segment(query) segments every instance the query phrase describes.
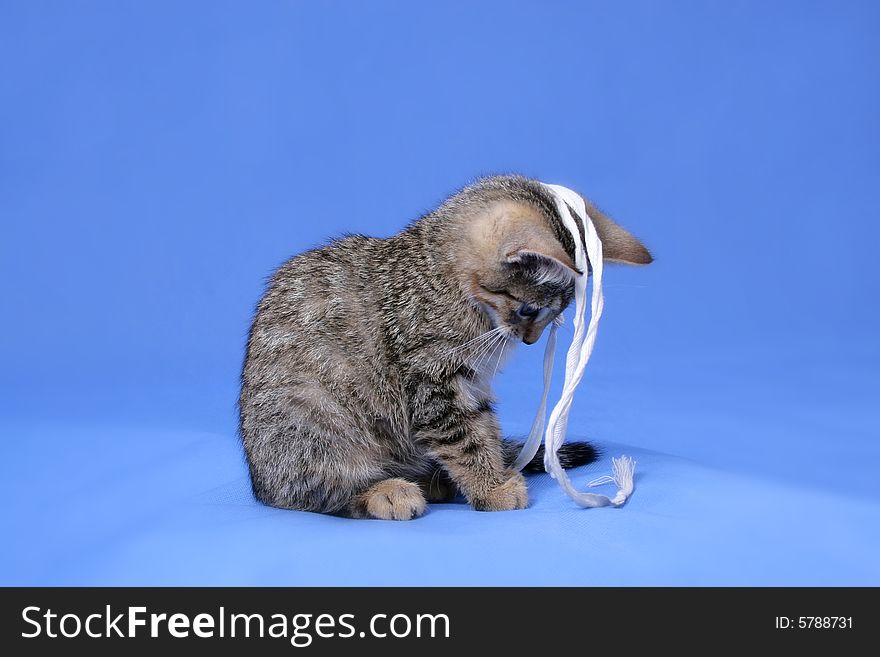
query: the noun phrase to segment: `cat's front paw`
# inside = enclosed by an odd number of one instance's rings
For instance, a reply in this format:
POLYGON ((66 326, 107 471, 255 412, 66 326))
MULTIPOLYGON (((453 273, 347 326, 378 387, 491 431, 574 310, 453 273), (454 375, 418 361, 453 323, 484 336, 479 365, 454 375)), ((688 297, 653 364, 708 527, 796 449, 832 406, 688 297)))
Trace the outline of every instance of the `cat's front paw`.
POLYGON ((475 509, 481 511, 501 511, 523 509, 528 506, 528 492, 525 478, 518 472, 511 472, 508 478, 500 485, 486 493, 474 497, 472 502, 475 509))
POLYGON ((398 478, 393 478, 379 482, 366 491, 364 498, 367 516, 378 519, 387 520, 410 520, 423 515, 426 509, 426 501, 419 487, 414 483, 398 478))

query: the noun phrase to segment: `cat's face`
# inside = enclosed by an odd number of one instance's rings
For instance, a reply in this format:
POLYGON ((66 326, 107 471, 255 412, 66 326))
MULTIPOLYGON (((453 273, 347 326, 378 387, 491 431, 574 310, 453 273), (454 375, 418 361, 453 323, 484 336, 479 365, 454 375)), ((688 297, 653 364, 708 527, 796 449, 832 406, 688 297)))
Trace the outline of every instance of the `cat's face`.
POLYGON ((554 272, 536 258, 528 258, 517 262, 501 262, 494 271, 483 274, 474 296, 495 327, 503 327, 506 335, 509 339, 531 344, 537 342, 545 328, 567 307, 573 298, 574 288, 573 277, 561 271, 554 272))
MULTIPOLYGON (((478 213, 470 223, 465 246, 459 255, 458 264, 459 273, 470 297, 487 316, 495 329, 501 327, 506 338, 530 344, 537 342, 543 331, 569 304, 573 298, 575 278, 580 275, 569 255, 555 236, 548 220, 535 208, 523 203, 508 201, 496 203, 478 213)), ((639 241, 592 205, 588 204, 590 215, 603 243, 604 259, 631 264, 648 264, 652 256, 639 241)))

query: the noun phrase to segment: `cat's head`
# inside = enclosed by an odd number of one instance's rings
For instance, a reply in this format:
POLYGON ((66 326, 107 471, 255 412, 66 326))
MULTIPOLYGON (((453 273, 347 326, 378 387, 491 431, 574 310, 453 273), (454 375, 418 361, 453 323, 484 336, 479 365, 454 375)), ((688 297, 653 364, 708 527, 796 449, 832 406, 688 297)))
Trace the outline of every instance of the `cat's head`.
MULTIPOLYGON (((532 344, 539 339, 543 331, 571 302, 574 292, 574 280, 579 273, 574 264, 573 255, 561 243, 553 226, 554 219, 530 204, 517 201, 504 201, 493 204, 490 210, 471 224, 471 252, 464 264, 469 267, 468 286, 471 297, 488 316, 494 327, 503 327, 505 335, 510 339, 532 344)), ((603 243, 603 260, 636 265, 648 265, 653 259, 646 246, 587 201, 587 210, 603 243)))

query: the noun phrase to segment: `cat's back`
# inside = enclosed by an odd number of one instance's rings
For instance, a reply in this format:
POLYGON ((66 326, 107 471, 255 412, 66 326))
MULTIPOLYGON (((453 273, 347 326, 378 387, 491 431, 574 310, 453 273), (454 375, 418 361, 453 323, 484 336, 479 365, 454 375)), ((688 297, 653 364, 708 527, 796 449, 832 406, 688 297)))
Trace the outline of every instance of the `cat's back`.
POLYGON ((280 266, 271 277, 267 290, 260 304, 259 311, 277 311, 284 315, 291 315, 295 304, 300 315, 322 308, 333 308, 342 299, 348 297, 370 277, 371 267, 382 251, 384 240, 357 235, 350 235, 318 248, 312 249, 292 257, 280 266))
POLYGON ((351 235, 292 257, 278 268, 272 276, 266 291, 259 303, 249 339, 250 357, 277 357, 281 351, 304 356, 308 353, 307 345, 314 350, 325 344, 339 351, 346 343, 354 345, 377 328, 370 316, 377 304, 376 262, 382 262, 385 240, 357 235, 351 235))
POLYGON ((362 235, 347 235, 322 246, 305 251, 290 258, 277 269, 271 278, 270 287, 283 286, 295 282, 303 277, 316 276, 315 284, 321 281, 334 282, 340 276, 355 274, 357 270, 368 264, 384 247, 386 240, 362 235))

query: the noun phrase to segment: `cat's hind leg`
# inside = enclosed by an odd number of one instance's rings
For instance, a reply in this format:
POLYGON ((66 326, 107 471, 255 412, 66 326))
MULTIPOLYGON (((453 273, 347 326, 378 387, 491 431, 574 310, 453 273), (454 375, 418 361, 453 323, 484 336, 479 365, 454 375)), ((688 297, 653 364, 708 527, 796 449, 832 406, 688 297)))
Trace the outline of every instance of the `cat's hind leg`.
POLYGON ((377 482, 353 498, 349 509, 352 516, 362 518, 374 518, 386 520, 410 520, 420 516, 426 511, 426 500, 418 485, 401 478, 389 478, 377 482))

